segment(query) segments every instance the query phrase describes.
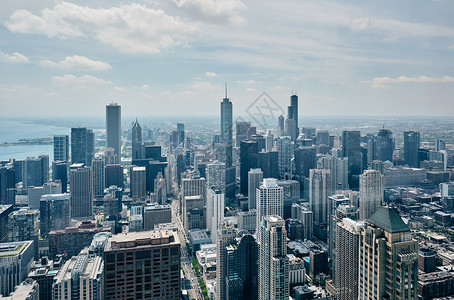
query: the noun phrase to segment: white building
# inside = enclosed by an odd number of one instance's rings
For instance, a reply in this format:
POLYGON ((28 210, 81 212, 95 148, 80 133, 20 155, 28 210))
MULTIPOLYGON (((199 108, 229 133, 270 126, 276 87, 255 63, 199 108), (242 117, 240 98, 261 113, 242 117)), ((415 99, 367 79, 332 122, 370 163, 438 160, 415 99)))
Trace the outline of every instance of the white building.
MULTIPOLYGON (((283 188, 277 185, 277 180, 275 179, 268 178, 263 180, 263 184, 257 188, 257 226, 257 232, 260 232, 259 228, 263 218, 268 215, 275 215, 279 216, 283 219, 283 188)), ((260 241, 260 235, 258 235, 258 241, 260 241)))

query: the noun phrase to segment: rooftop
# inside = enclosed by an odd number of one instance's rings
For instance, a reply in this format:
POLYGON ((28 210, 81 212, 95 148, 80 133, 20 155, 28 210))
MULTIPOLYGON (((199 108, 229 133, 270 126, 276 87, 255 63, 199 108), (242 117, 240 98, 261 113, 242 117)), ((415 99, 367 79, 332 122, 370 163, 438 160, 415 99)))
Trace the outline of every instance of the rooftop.
POLYGON ((22 254, 28 247, 33 241, 22 241, 20 242, 16 242, 0 243, 0 258, 6 257, 15 256, 22 254))
POLYGON ((113 250, 121 248, 132 248, 142 246, 152 245, 171 244, 179 244, 180 242, 176 233, 172 231, 168 230, 154 230, 152 231, 136 232, 122 233, 114 235, 110 238, 108 240, 106 244, 105 251, 113 250))
POLYGON ((376 212, 370 217, 366 221, 391 233, 405 232, 410 231, 407 225, 403 221, 399 215, 396 209, 384 206, 379 208, 378 208, 376 212))

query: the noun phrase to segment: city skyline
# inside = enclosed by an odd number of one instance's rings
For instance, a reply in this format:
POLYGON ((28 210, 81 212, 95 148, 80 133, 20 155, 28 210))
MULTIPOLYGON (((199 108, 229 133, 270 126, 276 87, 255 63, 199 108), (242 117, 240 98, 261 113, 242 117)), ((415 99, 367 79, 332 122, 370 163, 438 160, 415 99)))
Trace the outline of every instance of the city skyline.
POLYGON ((1 102, 6 110, 20 110, 24 116, 43 115, 99 115, 105 102, 116 101, 124 106, 124 115, 175 115, 214 115, 218 110, 218 101, 223 95, 224 82, 229 82, 229 96, 234 104, 234 115, 240 116, 262 91, 267 91, 281 107, 285 108, 293 86, 300 98, 300 117, 311 115, 403 115, 438 115, 452 115, 450 96, 454 88, 453 63, 454 32, 450 13, 454 5, 448 1, 405 1, 397 3, 352 4, 346 1, 263 2, 259 5, 250 1, 231 0, 203 1, 140 1, 122 4, 117 1, 100 1, 88 5, 80 1, 27 3, 23 1, 7 1, 0 15, 1 32, 3 39, 0 49, 1 102), (95 108, 87 111, 86 106, 95 108))

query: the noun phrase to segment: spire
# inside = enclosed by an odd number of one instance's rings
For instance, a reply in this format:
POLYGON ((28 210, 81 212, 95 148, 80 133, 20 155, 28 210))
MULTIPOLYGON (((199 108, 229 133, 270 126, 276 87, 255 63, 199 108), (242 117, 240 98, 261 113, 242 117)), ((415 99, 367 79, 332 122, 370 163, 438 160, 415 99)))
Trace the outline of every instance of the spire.
POLYGON ((227 82, 225 82, 225 98, 227 99, 228 98, 227 95, 227 82))

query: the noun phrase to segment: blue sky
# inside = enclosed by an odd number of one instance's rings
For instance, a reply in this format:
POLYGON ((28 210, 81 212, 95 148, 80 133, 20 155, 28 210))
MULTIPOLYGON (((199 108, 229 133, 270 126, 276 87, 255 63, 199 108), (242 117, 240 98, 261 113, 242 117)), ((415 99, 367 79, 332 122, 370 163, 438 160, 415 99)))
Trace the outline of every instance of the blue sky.
POLYGON ((242 115, 248 106, 265 90, 281 107, 287 106, 293 85, 300 96, 300 115, 454 115, 454 2, 449 0, 355 1, 296 1, 184 0, 104 1, 4 0, 0 14, 0 101, 2 110, 30 116, 65 115, 72 116, 105 114, 105 104, 114 101, 122 105, 123 114, 134 116, 173 115, 219 115, 219 104, 224 94, 224 82, 228 82, 235 115, 242 115))

